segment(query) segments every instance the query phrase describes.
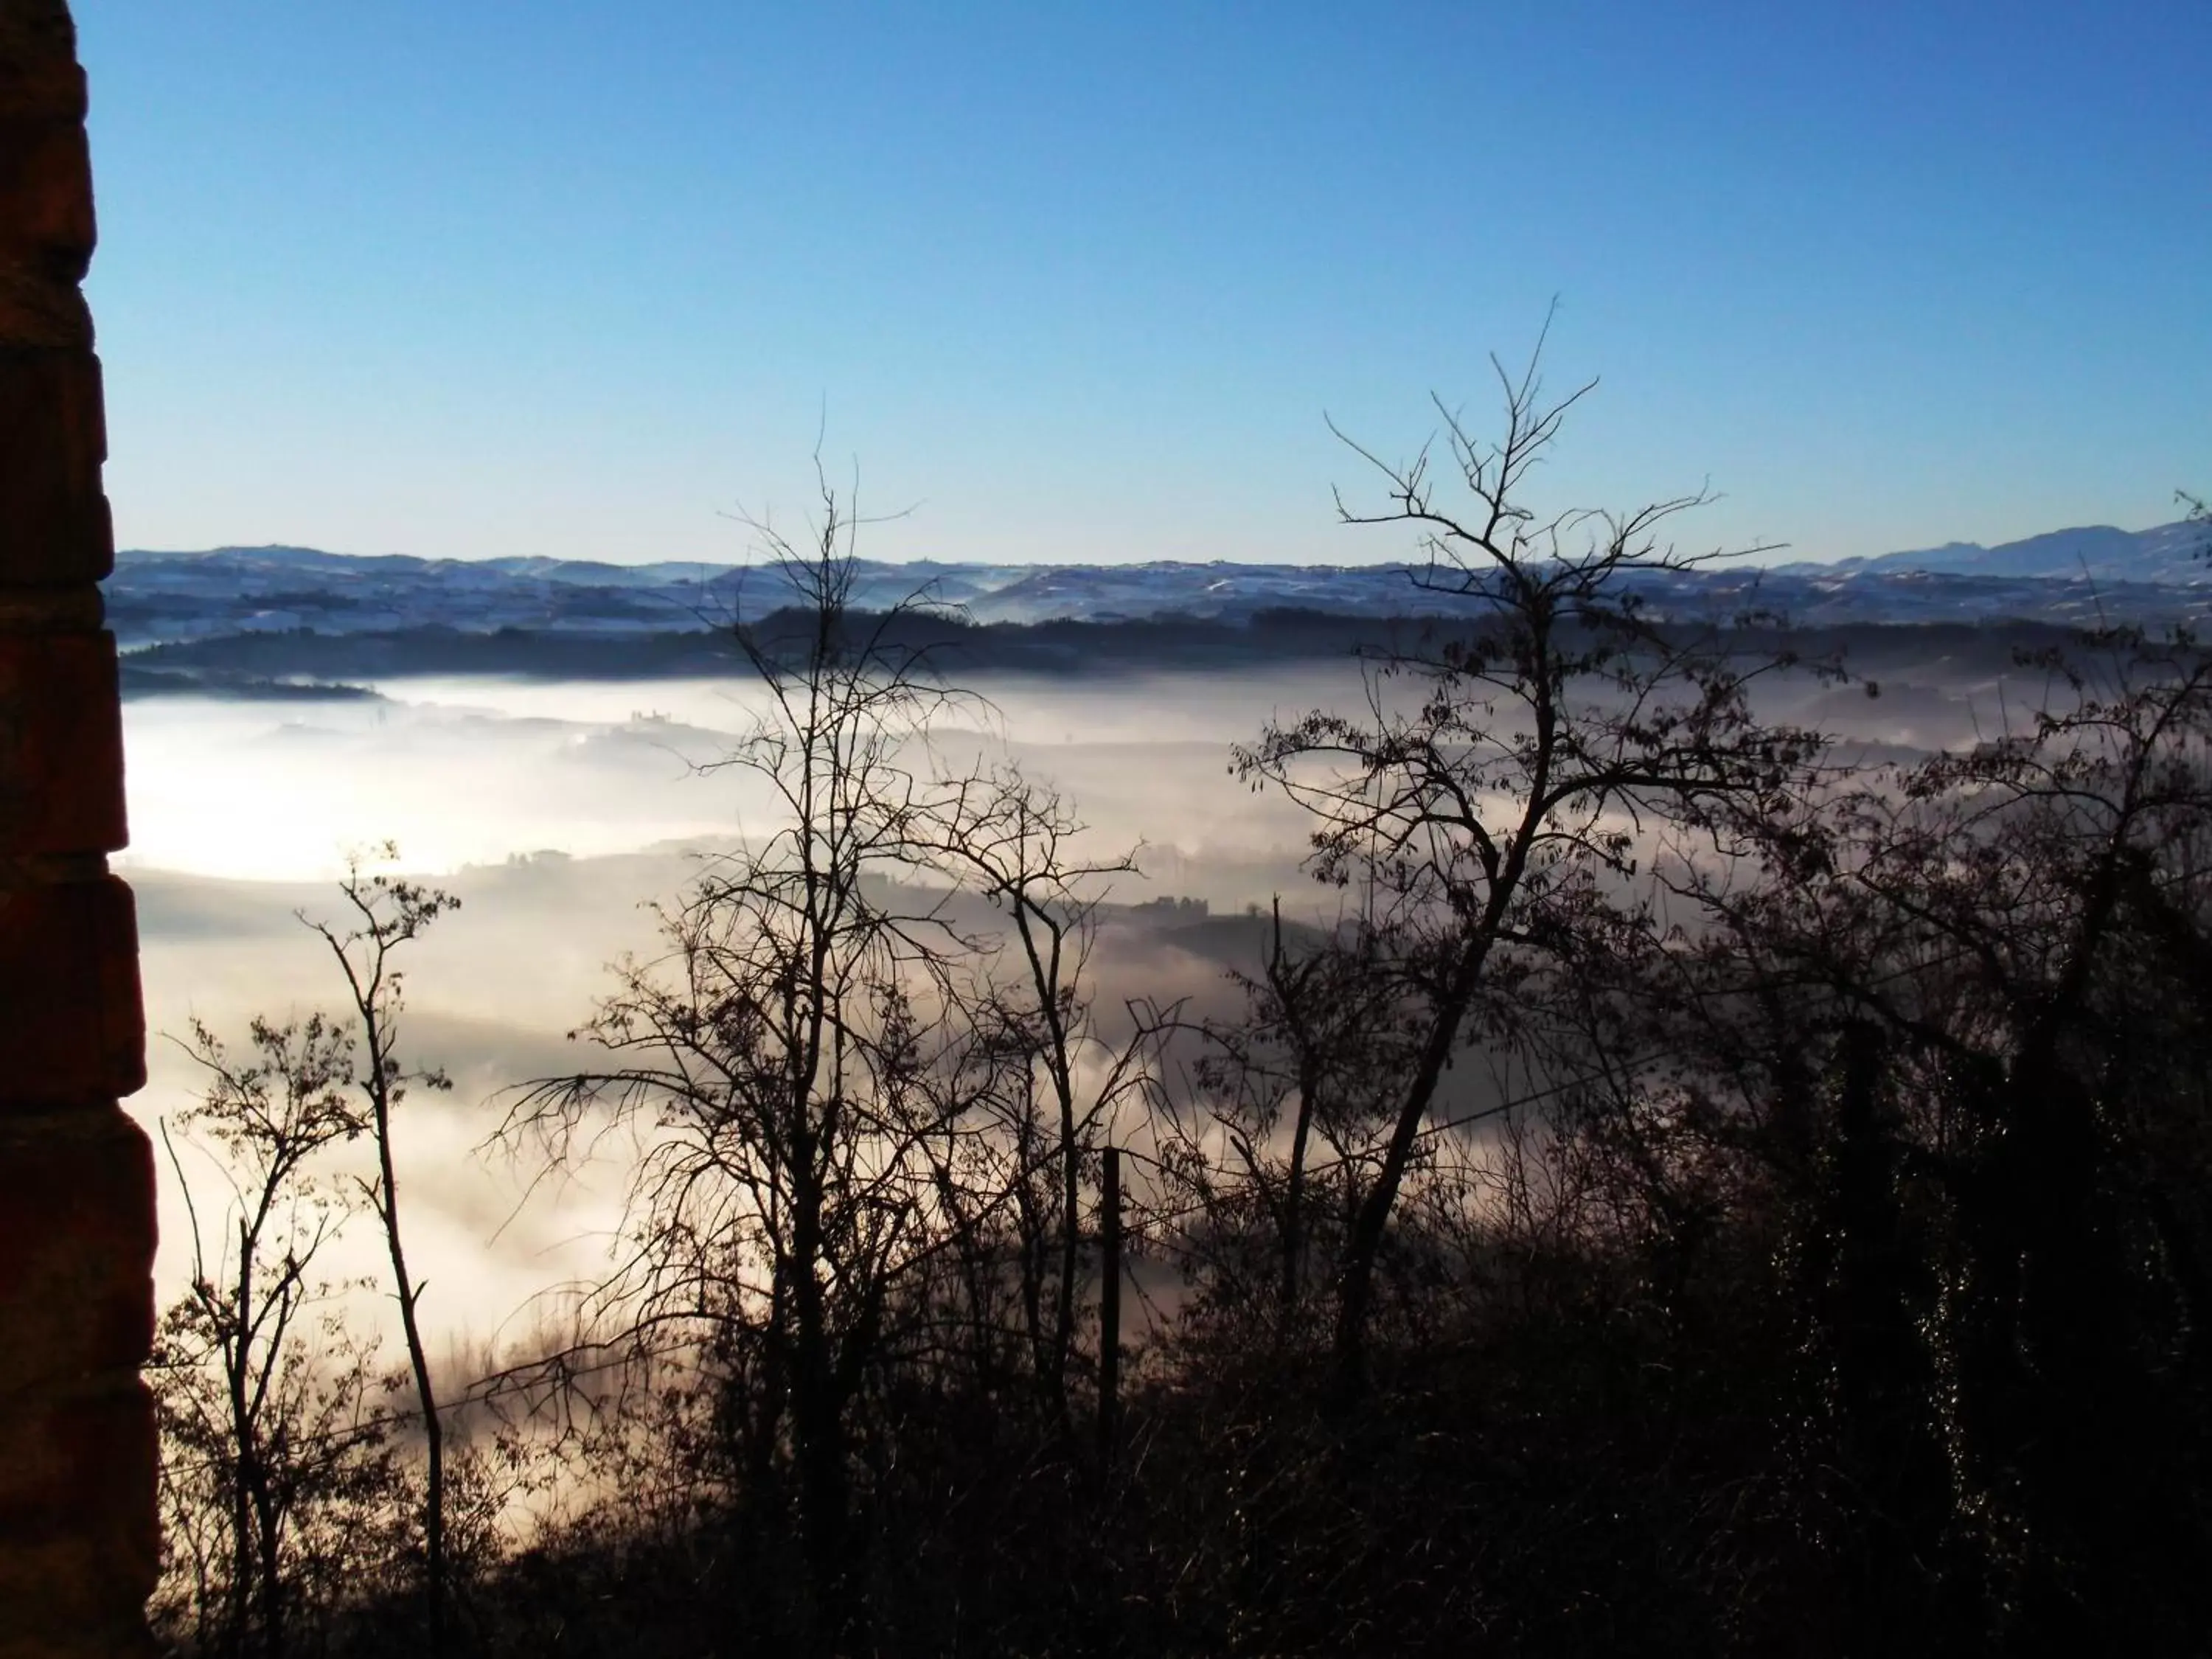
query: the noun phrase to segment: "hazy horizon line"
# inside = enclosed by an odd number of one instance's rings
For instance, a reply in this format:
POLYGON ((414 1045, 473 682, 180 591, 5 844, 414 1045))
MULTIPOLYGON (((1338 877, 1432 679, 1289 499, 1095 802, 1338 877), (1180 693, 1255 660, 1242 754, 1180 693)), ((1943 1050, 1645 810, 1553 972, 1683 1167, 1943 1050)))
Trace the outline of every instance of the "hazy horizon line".
MULTIPOLYGON (((351 559, 412 559, 426 563, 491 564, 535 562, 557 565, 600 564, 633 568, 680 565, 720 572, 768 568, 789 561, 767 556, 738 560, 672 557, 625 557, 612 553, 579 556, 522 554, 489 555, 420 554, 392 550, 371 553, 320 546, 303 542, 271 541, 258 543, 223 543, 204 548, 118 547, 115 556, 195 557, 223 553, 305 552, 351 559)), ((1259 568, 1338 571, 1423 568, 1419 559, 1383 557, 1344 562, 1220 558, 1207 560, 1133 557, 1114 560, 1035 556, 1022 560, 928 556, 889 557, 855 554, 858 563, 881 567, 1018 570, 1035 569, 1259 568)), ((2190 522, 2187 516, 2130 529, 2111 523, 2067 525, 1997 543, 1957 539, 1873 553, 1785 557, 1794 544, 1777 543, 1739 550, 1723 548, 1690 556, 1778 568, 1791 565, 1829 565, 1971 549, 1992 551, 2052 537, 2108 531, 2136 537, 2177 528, 2190 522)))

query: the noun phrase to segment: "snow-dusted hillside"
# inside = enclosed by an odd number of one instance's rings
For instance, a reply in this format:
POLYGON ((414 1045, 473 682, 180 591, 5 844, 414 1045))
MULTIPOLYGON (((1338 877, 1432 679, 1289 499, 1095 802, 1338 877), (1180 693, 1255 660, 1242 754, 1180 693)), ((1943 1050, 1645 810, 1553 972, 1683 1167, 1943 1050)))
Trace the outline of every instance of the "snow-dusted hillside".
MULTIPOLYGON (((107 589, 110 620, 124 646, 303 628, 326 635, 444 627, 462 631, 623 635, 690 630, 776 608, 790 593, 775 568, 669 563, 629 565, 535 558, 429 560, 400 555, 356 556, 279 546, 191 552, 122 551, 107 589)), ((1715 567, 1699 574, 1644 578, 1650 604, 1667 611, 1730 611, 1756 604, 1811 625, 1917 621, 2171 622, 2203 618, 2212 609, 2212 565, 2202 556, 2203 526, 2182 522, 2136 532, 2100 526, 2066 530, 1992 548, 1966 544, 1824 564, 1715 567)), ((1267 610, 1303 609, 1351 617, 1450 614, 1476 602, 1422 586, 1405 565, 1338 567, 1224 562, 1071 566, 862 562, 855 597, 860 606, 881 610, 920 590, 980 623, 1188 617, 1240 621, 1267 610)))

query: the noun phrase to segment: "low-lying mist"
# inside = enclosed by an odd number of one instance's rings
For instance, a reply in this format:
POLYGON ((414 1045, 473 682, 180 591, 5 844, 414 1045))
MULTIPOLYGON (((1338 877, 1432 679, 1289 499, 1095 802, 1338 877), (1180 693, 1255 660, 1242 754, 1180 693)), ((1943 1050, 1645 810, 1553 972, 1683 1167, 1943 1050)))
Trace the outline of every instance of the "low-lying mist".
MULTIPOLYGON (((568 1036, 611 988, 608 963, 655 945, 653 904, 677 901, 708 854, 774 830, 770 798, 740 770, 716 767, 759 719, 762 690, 750 682, 563 683, 411 678, 380 684, 376 700, 280 702, 180 698, 133 702, 125 712, 132 848, 116 860, 137 893, 150 1080, 130 1107, 156 1136, 204 1078, 181 1044, 195 1019, 237 1047, 252 1013, 281 1021, 343 1004, 337 963, 301 918, 338 920, 347 853, 396 841, 404 870, 459 895, 463 907, 409 948, 403 1054, 451 1073, 451 1093, 416 1092, 400 1109, 398 1173, 434 1349, 479 1352, 529 1342, 556 1286, 597 1275, 618 1219, 626 1165, 619 1151, 554 1184, 483 1148, 516 1085, 576 1069, 581 1051, 568 1036)), ((1135 850, 1138 872, 1116 878, 1093 975, 1097 1006, 1110 1012, 1133 998, 1227 1013, 1237 1000, 1226 970, 1255 962, 1275 895, 1289 917, 1327 922, 1339 899, 1300 874, 1311 823, 1297 806, 1231 775, 1231 745, 1318 706, 1358 710, 1366 696, 1355 664, 1324 671, 986 681, 945 720, 917 769, 1008 761, 1065 792, 1100 858, 1135 850), (1139 908, 1164 896, 1203 902, 1207 911, 1139 908)), ((1971 662, 1904 650, 1883 663, 1881 696, 1796 673, 1768 685, 1762 713, 1835 730, 1850 754, 1886 760, 1971 741, 2003 720, 2004 687, 1981 653, 1971 662)), ((184 1139, 162 1161, 158 1293, 166 1304, 191 1274, 191 1220, 176 1170, 197 1188, 220 1177, 184 1139)), ((323 1259, 332 1280, 373 1275, 382 1245, 363 1224, 323 1259)), ((358 1316, 397 1328, 388 1298, 356 1293, 358 1316)))

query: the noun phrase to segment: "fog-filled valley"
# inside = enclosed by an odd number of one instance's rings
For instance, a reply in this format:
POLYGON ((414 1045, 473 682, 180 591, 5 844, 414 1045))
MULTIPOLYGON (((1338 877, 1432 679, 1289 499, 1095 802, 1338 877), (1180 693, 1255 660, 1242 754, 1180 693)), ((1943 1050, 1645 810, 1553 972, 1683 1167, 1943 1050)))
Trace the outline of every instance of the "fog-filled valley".
MULTIPOLYGON (((282 1018, 339 1006, 344 988, 322 941, 301 921, 337 917, 345 857, 393 842, 400 869, 453 891, 462 910, 423 938, 410 970, 406 1032, 410 1055, 452 1072, 456 1089, 412 1110, 399 1148, 434 1295, 425 1317, 456 1346, 510 1339, 531 1328, 530 1297, 592 1270, 606 1248, 617 1183, 566 1185, 512 1214, 529 1175, 483 1146, 507 1091, 578 1065, 566 1033, 585 1023, 617 957, 654 949, 653 904, 674 902, 713 856, 777 823, 774 802, 755 780, 718 768, 762 713, 758 686, 732 679, 576 683, 464 678, 386 681, 373 699, 300 702, 163 697, 127 704, 132 847, 117 860, 137 894, 151 1081, 131 1106, 151 1127, 189 1096, 204 1074, 179 1044, 192 1020, 236 1035, 255 1012, 282 1018)), ((1094 856, 1134 852, 1134 869, 1110 878, 1096 994, 1109 1009, 1139 996, 1224 1014, 1236 998, 1227 974, 1256 968, 1267 932, 1253 917, 1279 899, 1291 919, 1324 927, 1344 912, 1342 896, 1304 872, 1311 822, 1296 805, 1231 776, 1231 745, 1252 740, 1266 721, 1362 702, 1360 670, 1349 660, 1304 673, 1202 672, 1068 681, 984 678, 914 763, 953 770, 994 759, 1064 791, 1094 856), (1159 907, 1193 900, 1206 915, 1159 907)), ((2033 705, 2038 678, 2009 665, 2001 638, 1965 653, 1902 640, 1880 653, 1879 696, 1799 676, 1762 694, 1769 717, 1824 725, 1860 757, 1895 763, 1970 742, 2033 705)), ((188 1229, 172 1170, 165 1168, 160 1285, 166 1299, 189 1276, 188 1229)), ((359 1229, 351 1243, 365 1272, 377 1246, 359 1229)))
POLYGON ((149 1084, 131 1105, 161 1150, 157 1386, 170 1443, 163 1628, 210 1649, 304 1625, 342 1649, 429 1620, 486 1648, 683 1652, 710 1629, 806 1651, 1055 1650, 1066 1607, 1024 1585, 1127 1534, 1095 1571, 1099 1651, 1334 1651, 1353 1625, 1430 1651, 1477 1607, 1524 1651, 1613 1650, 1620 1605, 1642 1607, 1670 1651, 1788 1626, 1807 1594, 1870 1632, 2060 1617, 2122 1577, 2153 1585, 2144 1629, 2195 1616, 2163 1556, 2192 1476, 2204 1144, 2188 1112, 2212 845, 2212 671, 2186 631, 1909 623, 1826 629, 1648 616, 1612 582, 1634 549, 1519 565, 1469 618, 1400 617, 1333 655, 947 678, 933 637, 849 605, 854 568, 825 548, 785 569, 804 605, 732 623, 727 673, 396 677, 337 688, 261 680, 234 698, 168 687, 125 703, 149 1084), (2177 1482, 2112 1553, 2077 1528, 2102 1505, 2095 1470, 2153 1437, 2177 1451, 2177 1482), (1431 1590, 1408 1578, 1395 1542, 1409 1530, 1516 1565, 1431 1590), (2035 1423, 2104 1401, 2104 1449, 2054 1458, 2035 1423), (2031 1532, 2058 1601, 2014 1571, 1972 1504, 2031 1532), (1638 1539, 1625 1602, 1573 1599, 1638 1539), (1713 1504, 1747 1481, 1804 1534, 1713 1504), (285 1549, 240 1567, 250 1496, 285 1549), (1129 1590, 1178 1559, 1188 1589, 1143 1604, 1129 1590), (1747 1571, 1812 1585, 1741 1604, 1747 1571))
POLYGON ((1667 539, 1695 498, 1538 520, 1518 491, 1578 393, 1547 404, 1531 360, 1491 448, 1443 415, 1466 514, 1438 506, 1426 455, 1382 472, 1386 508, 1425 558, 1376 573, 1188 565, 1051 571, 863 563, 849 501, 826 481, 804 546, 751 520, 760 559, 672 631, 666 571, 343 560, 296 549, 136 559, 122 592, 140 641, 121 662, 149 1082, 131 1107, 161 1149, 161 1317, 150 1372, 166 1448, 159 1628, 209 1659, 389 1649, 643 1655, 1447 1651, 1739 1653, 2083 1650, 2122 1606, 2143 1650, 2212 1620, 2198 1575, 2212 1475, 2212 660, 2195 635, 2207 511, 2143 533, 2094 529, 1826 572, 1734 568, 1667 539))
POLYGON ((2212 1644, 2212 319, 2203 87, 2212 8, 1087 7, 0 5, 0 1659, 2206 1659, 2212 1644))
MULTIPOLYGON (((150 1125, 190 1094, 202 1073, 177 1042, 196 1018, 219 1033, 241 1033, 251 1013, 283 1017, 340 1003, 344 988, 324 943, 299 920, 336 916, 345 854, 392 841, 403 867, 460 896, 460 913, 425 935, 410 974, 409 1053, 454 1074, 455 1091, 411 1111, 400 1151, 424 1231, 428 1320, 458 1341, 508 1331, 531 1295, 597 1267, 611 1220, 605 1195, 570 1185, 508 1219, 521 1184, 481 1142, 495 1126, 500 1091, 577 1066, 563 1033, 585 1023, 618 956, 654 946, 651 903, 675 902, 712 854, 773 823, 771 804, 740 775, 713 769, 759 714, 758 690, 740 681, 561 684, 447 679, 384 684, 378 700, 296 703, 162 698, 128 705, 132 848, 118 861, 137 894, 151 1081, 131 1106, 150 1125)), ((1098 849, 1140 850, 1137 872, 1115 878, 1103 996, 1212 997, 1237 943, 1187 917, 1154 922, 1139 906, 1160 897, 1199 899, 1231 918, 1280 892, 1305 903, 1302 814, 1229 776, 1229 749, 1316 682, 1199 675, 1097 688, 1028 682, 981 685, 968 724, 939 732, 927 763, 952 767, 988 752, 1066 787, 1098 849)), ((166 1300, 189 1274, 188 1231, 172 1171, 165 1170, 161 1287, 166 1300)), ((356 1230, 364 1271, 377 1248, 366 1230, 356 1230)))

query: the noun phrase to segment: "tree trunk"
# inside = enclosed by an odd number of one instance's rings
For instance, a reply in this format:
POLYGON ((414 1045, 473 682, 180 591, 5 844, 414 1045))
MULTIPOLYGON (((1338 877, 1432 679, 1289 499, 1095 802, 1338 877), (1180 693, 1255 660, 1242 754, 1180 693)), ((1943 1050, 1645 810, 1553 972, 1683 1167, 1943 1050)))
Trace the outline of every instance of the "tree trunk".
POLYGON ((1492 939, 1487 927, 1466 950, 1436 1018, 1395 1124, 1382 1170, 1355 1213, 1340 1267, 1331 1404, 1338 1411, 1351 1407, 1366 1388, 1365 1339, 1376 1261, 1411 1154, 1482 973, 1492 939))
MULTIPOLYGON (((811 1261, 802 1261, 794 1279, 794 1306, 798 1328, 798 1383, 793 1404, 799 1489, 800 1528, 810 1582, 805 1644, 810 1652, 834 1652, 845 1624, 844 1592, 849 1565, 847 1557, 848 1498, 842 1407, 828 1342, 821 1289, 811 1261)), ((802 1223, 802 1233, 814 1231, 802 1223)))
POLYGON ((426 1437, 427 1473, 423 1516, 425 1534, 428 1649, 432 1659, 440 1659, 445 1650, 447 1593, 444 1505, 444 1436, 417 1316, 419 1294, 408 1269, 399 1224, 388 1100, 383 1079, 384 1050, 374 1018, 368 1019, 369 1061, 378 1068, 373 1101, 380 1164, 380 1208, 410 1367, 426 1437))
POLYGON ((1846 1540, 1845 1638, 1848 1652, 1869 1655, 1942 1649, 1936 1598, 1951 1504, 1949 1473, 1927 1405, 1936 1391, 1929 1357, 1916 1328, 1911 1297, 1913 1265, 1908 1261, 1896 1190, 1896 1143, 1881 1107, 1883 1046, 1878 1028, 1856 1022, 1844 1031, 1841 1085, 1837 1097, 1833 1173, 1822 1224, 1833 1235, 1832 1278, 1825 1295, 1826 1348, 1833 1361, 1838 1448, 1853 1536, 1846 1540))

